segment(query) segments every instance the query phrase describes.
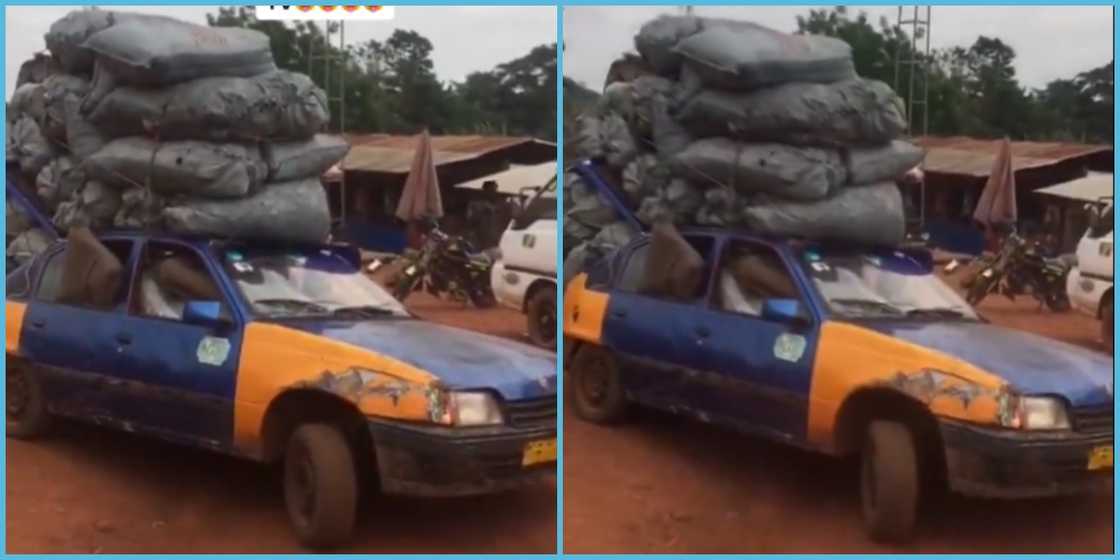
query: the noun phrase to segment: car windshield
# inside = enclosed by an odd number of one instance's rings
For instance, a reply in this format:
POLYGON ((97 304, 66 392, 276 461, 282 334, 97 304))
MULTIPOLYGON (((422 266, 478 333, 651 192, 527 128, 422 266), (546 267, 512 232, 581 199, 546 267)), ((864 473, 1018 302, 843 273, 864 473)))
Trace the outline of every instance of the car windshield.
POLYGON ((978 320, 977 314, 953 289, 938 278, 929 267, 903 252, 826 254, 809 250, 803 253, 803 265, 833 314, 850 318, 918 318, 978 320))
POLYGON ((289 253, 273 251, 226 250, 222 256, 225 268, 254 313, 271 318, 298 317, 332 317, 362 319, 380 317, 406 317, 410 316, 403 306, 384 289, 367 277, 343 256, 329 250, 289 253))

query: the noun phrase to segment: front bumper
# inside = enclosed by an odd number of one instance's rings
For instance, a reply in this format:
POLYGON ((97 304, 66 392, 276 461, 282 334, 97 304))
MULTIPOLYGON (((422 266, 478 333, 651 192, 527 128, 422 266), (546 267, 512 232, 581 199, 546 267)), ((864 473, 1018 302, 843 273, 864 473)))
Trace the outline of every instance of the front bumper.
POLYGON ((1107 446, 1110 452, 1113 441, 1112 434, 1088 435, 1073 433, 1050 434, 993 429, 947 420, 940 420, 940 429, 944 445, 949 485, 953 491, 966 495, 994 498, 1026 498, 1112 492, 1113 486, 1113 467, 1089 470, 1089 455, 1096 449, 1107 446))
POLYGON ((380 420, 370 420, 368 426, 373 438, 382 492, 386 493, 434 497, 462 496, 495 493, 540 483, 555 475, 555 460, 526 466, 522 465, 526 447, 531 442, 556 441, 555 423, 551 427, 519 428, 500 426, 477 428, 454 428, 427 426, 380 420))

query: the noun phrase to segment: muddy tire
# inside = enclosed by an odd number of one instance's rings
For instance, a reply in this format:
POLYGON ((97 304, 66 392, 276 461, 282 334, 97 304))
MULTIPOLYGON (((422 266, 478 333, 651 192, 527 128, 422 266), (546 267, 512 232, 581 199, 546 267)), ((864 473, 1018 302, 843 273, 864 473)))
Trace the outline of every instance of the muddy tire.
POLYGON ((1103 303, 1101 311, 1101 329, 1103 341, 1105 346, 1109 352, 1114 352, 1114 305, 1112 296, 1110 294, 1103 303))
POLYGON ((529 336, 533 343, 543 348, 556 351, 556 293, 551 285, 535 290, 526 305, 527 320, 529 336))
POLYGON ((894 421, 874 420, 868 426, 862 451, 861 464, 861 495, 862 509, 865 525, 872 539, 880 542, 905 543, 912 538, 916 521, 920 488, 920 475, 917 443, 911 430, 904 424, 894 421))
POLYGON ((329 549, 345 544, 352 534, 355 521, 359 491, 353 452, 342 432, 333 426, 325 424, 303 424, 293 433, 286 450, 284 469, 284 490, 289 519, 300 542, 309 548, 318 550, 329 549))
POLYGON ((24 364, 15 361, 9 356, 6 378, 7 421, 6 434, 17 439, 33 439, 48 434, 52 421, 52 417, 48 410, 45 395, 39 378, 32 369, 24 364))
POLYGON ((569 369, 571 373, 568 386, 570 396, 578 416, 587 421, 602 424, 617 423, 625 418, 629 404, 622 387, 620 372, 616 361, 609 351, 597 346, 588 345, 579 349, 569 369))

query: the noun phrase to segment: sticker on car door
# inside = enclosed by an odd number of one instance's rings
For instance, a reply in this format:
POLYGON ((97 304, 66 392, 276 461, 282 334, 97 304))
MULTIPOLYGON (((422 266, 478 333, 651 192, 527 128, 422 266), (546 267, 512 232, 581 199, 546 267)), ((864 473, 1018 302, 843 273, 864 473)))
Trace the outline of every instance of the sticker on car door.
POLYGON ((777 337, 774 346, 774 356, 782 360, 795 363, 799 361, 803 355, 806 348, 806 339, 802 336, 793 334, 783 333, 777 337))
POLYGON ((231 349, 229 339, 207 336, 200 341, 197 351, 197 357, 199 362, 206 365, 217 366, 223 365, 228 357, 231 349))

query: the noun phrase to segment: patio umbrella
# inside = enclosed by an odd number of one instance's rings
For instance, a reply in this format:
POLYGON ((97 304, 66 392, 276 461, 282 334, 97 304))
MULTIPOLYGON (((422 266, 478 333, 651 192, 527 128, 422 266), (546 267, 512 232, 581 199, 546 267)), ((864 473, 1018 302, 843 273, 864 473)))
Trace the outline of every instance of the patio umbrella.
POLYGON ((990 230, 995 224, 1013 224, 1017 222, 1016 188, 1012 160, 1010 141, 1005 137, 1002 142, 991 172, 973 214, 973 218, 990 230))
POLYGON ((443 218, 443 202, 439 193, 439 178, 436 174, 435 156, 432 152, 432 138, 426 129, 420 135, 420 141, 416 147, 416 154, 412 159, 412 168, 408 170, 408 176, 401 191, 401 198, 397 205, 396 216, 408 224, 408 245, 414 249, 419 248, 423 238, 418 222, 423 218, 443 218))
POLYGON ((425 129, 420 138, 412 164, 404 185, 395 215, 408 224, 408 245, 417 249, 421 242, 421 235, 417 222, 424 217, 440 218, 444 214, 429 132, 425 129))

